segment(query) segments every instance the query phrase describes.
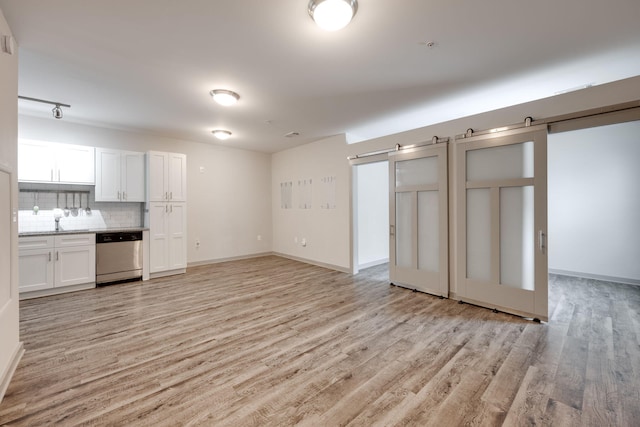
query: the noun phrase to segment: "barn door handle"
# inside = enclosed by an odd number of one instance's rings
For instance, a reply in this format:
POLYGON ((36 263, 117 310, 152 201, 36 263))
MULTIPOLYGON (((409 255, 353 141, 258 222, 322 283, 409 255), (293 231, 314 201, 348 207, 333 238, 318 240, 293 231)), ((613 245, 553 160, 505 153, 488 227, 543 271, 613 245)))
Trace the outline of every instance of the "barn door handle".
POLYGON ((545 233, 541 230, 539 230, 538 235, 538 240, 539 250, 543 253, 545 253, 546 245, 546 237, 545 233))
POLYGON ((395 225, 390 225, 390 236, 393 237, 395 236, 395 225))

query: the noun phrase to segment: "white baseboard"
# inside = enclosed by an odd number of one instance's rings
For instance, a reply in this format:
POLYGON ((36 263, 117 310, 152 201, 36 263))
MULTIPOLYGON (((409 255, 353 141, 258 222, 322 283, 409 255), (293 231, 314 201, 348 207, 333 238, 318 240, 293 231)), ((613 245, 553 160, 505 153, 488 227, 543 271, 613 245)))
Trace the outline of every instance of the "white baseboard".
POLYGON ((307 259, 293 256, 276 252, 272 254, 280 257, 313 265, 333 270, 345 273, 351 274, 350 268, 343 267, 307 259))
POLYGON ((186 273, 186 268, 182 268, 184 269, 180 269, 164 271, 154 273, 150 273, 150 279, 158 278, 163 277, 174 275, 182 274, 186 273))
POLYGON ((192 262, 188 264, 188 267, 193 267, 216 264, 224 262, 243 260, 269 256, 276 256, 317 266, 350 274, 351 272, 349 268, 342 267, 330 264, 315 261, 299 257, 289 255, 277 252, 262 252, 264 253, 259 253, 242 256, 232 257, 210 260, 192 262))
POLYGON ((257 258, 267 256, 276 255, 272 252, 264 252, 262 253, 258 253, 240 256, 231 257, 215 259, 200 261, 192 262, 188 263, 188 267, 194 267, 215 264, 226 262, 257 258))
POLYGON ((600 275, 587 273, 578 272, 556 269, 548 269, 549 274, 555 274, 559 275, 591 279, 610 282, 626 284, 640 286, 640 280, 636 279, 615 277, 611 276, 600 275))
POLYGON ((24 347, 22 342, 18 342, 18 344, 14 350, 11 361, 3 373, 0 379, 0 403, 1 403, 11 380, 24 353, 25 352, 24 347))
POLYGON ((389 258, 384 258, 386 259, 382 259, 373 261, 358 265, 358 269, 360 270, 376 266, 387 263, 389 262, 389 258))
POLYGON ((61 287, 45 289, 35 291, 25 292, 21 292, 19 295, 19 299, 22 300, 42 297, 61 294, 66 293, 96 288, 96 282, 90 282, 92 283, 81 284, 61 287))

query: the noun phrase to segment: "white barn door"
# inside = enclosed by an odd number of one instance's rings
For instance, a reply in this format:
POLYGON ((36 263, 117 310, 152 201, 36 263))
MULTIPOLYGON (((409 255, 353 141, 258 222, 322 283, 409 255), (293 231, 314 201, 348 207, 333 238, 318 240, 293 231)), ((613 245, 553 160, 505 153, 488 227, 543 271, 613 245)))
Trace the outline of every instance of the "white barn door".
POLYGON ((547 186, 546 177, 547 159, 546 155, 547 133, 546 126, 536 126, 456 140, 455 154, 458 167, 457 175, 456 204, 458 213, 456 230, 457 280, 457 293, 461 300, 476 304, 546 321, 548 317, 548 281, 546 239, 547 229, 547 186))
POLYGON ((401 286, 441 296, 448 297, 449 288, 448 251, 448 208, 447 143, 394 152, 389 154, 390 192, 389 214, 390 224, 390 251, 389 273, 391 283, 401 286))

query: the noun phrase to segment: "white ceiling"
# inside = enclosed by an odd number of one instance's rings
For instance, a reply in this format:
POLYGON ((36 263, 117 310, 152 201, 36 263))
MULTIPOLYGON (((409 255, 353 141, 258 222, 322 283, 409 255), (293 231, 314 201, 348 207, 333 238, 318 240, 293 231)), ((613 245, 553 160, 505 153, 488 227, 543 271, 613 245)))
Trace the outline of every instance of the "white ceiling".
MULTIPOLYGON (((640 0, 483 0, 360 0, 357 15, 346 29, 331 33, 318 29, 307 14, 307 0, 0 0, 0 6, 19 45, 19 95, 71 104, 63 120, 114 128, 135 130, 180 139, 272 152, 345 132, 352 141, 378 137, 458 117, 554 95, 562 91, 640 75, 640 0), (215 88, 232 89, 241 95, 240 103, 227 109, 212 102, 208 92, 215 88), (218 128, 228 129, 234 136, 225 142, 216 141, 209 131, 218 128), (299 138, 284 138, 291 131, 300 132, 299 138), (431 49, 422 42, 435 41, 431 49)), ((20 100, 19 113, 51 118, 50 106, 20 100)))

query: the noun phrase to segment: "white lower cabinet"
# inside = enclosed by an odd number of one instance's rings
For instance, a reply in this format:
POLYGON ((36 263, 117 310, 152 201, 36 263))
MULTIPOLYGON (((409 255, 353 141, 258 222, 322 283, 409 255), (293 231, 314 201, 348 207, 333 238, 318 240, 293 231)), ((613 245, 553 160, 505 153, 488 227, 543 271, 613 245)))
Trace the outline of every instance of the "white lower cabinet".
POLYGON ((45 236, 23 237, 19 238, 19 289, 21 293, 86 284, 95 283, 95 234, 73 234, 54 236, 45 236))
POLYGON ((180 270, 185 269, 187 264, 186 256, 187 252, 186 239, 186 203, 175 203, 151 202, 149 206, 150 254, 150 273, 158 273, 167 271, 180 270))
POLYGON ((54 284, 54 273, 53 250, 53 245, 51 248, 39 249, 19 250, 19 292, 25 292, 34 291, 53 288, 54 284))

